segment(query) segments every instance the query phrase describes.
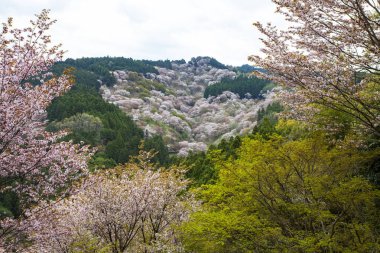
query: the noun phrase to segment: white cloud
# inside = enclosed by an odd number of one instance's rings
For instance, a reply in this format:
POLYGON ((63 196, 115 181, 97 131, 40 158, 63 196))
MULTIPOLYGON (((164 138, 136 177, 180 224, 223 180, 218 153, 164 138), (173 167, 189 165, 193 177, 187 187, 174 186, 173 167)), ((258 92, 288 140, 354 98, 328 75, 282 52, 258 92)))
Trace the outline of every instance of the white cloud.
POLYGON ((51 16, 58 20, 52 30, 52 36, 55 41, 62 42, 65 50, 69 50, 66 56, 74 58, 96 56, 119 56, 132 57, 138 59, 188 59, 195 56, 211 56, 226 64, 237 65, 248 63, 247 58, 249 54, 258 53, 260 45, 258 38, 259 34, 251 24, 256 20, 281 24, 280 18, 274 15, 274 5, 268 0, 114 0, 94 0, 90 1, 82 0, 0 0, 1 9, 0 16, 3 22, 10 15, 22 24, 33 17, 33 14, 38 13, 44 8, 51 9, 51 16))

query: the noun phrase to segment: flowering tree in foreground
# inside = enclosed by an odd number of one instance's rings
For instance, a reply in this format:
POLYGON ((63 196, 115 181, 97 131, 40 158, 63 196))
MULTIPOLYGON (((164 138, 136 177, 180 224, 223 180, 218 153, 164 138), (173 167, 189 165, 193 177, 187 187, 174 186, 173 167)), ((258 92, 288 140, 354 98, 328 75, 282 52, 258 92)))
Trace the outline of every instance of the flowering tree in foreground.
POLYGON ((187 181, 183 179, 182 173, 176 168, 166 169, 155 169, 145 160, 150 154, 142 151, 139 158, 146 157, 137 163, 132 163, 95 174, 92 174, 78 190, 78 193, 42 212, 37 213, 35 218, 36 226, 30 231, 35 242, 34 252, 153 252, 177 252, 182 249, 176 237, 174 227, 187 218, 189 212, 186 206, 189 202, 189 198, 184 191, 187 185, 187 181))
MULTIPOLYGON (((269 23, 266 27, 259 23, 253 24, 267 37, 262 40, 265 46, 263 50, 264 56, 250 56, 250 60, 269 72, 258 74, 291 88, 291 92, 286 94, 286 100, 289 106, 295 109, 296 117, 309 120, 316 115, 321 115, 327 111, 333 112, 335 116, 342 115, 353 122, 354 128, 374 135, 378 138, 380 134, 380 63, 380 1, 368 0, 301 0, 297 1, 281 0, 272 0, 277 6, 277 11, 285 16, 292 25, 286 31, 279 31, 269 23)), ((328 124, 331 129, 339 126, 328 124)))
MULTIPOLYGON (((66 134, 64 132, 50 133, 45 131, 45 110, 53 99, 69 89, 74 82, 68 72, 59 77, 50 75, 47 71, 57 61, 62 59, 63 51, 59 50, 60 46, 51 46, 50 36, 46 34, 50 27, 55 21, 50 20, 47 10, 43 10, 32 23, 30 27, 22 29, 13 28, 11 17, 3 26, 0 36, 0 193, 11 192, 17 195, 21 210, 25 211, 31 206, 43 199, 65 195, 69 190, 69 183, 86 172, 86 164, 89 152, 88 148, 73 144, 69 142, 59 142, 58 140, 66 134), (35 85, 30 84, 33 79, 38 79, 39 84, 35 85)), ((17 217, 2 218, 0 222, 0 248, 4 249, 15 242, 14 234, 20 224, 20 220, 26 211, 17 217)))

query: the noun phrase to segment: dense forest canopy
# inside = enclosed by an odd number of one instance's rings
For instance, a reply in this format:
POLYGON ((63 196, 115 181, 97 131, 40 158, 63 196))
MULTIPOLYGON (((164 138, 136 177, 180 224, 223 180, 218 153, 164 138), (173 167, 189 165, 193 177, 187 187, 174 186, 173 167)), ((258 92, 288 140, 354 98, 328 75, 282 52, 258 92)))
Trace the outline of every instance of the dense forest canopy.
POLYGON ((160 136, 153 136, 149 138, 144 138, 143 130, 136 125, 131 118, 123 112, 115 105, 105 102, 98 93, 79 84, 66 94, 54 100, 51 105, 47 108, 48 118, 51 122, 48 126, 49 131, 55 131, 69 128, 72 132, 64 138, 74 140, 75 143, 83 142, 98 147, 99 151, 93 158, 91 165, 97 167, 108 167, 115 164, 129 161, 130 156, 137 155, 141 141, 145 140, 145 146, 148 150, 153 149, 158 152, 158 160, 161 164, 165 164, 168 159, 167 149, 160 136), (95 133, 90 127, 89 118, 93 124, 97 121, 101 121, 95 133), (76 125, 83 125, 86 124, 85 128, 73 127, 76 125), (87 117, 87 121, 82 116, 87 114, 93 117, 87 117))
POLYGON ((242 98, 246 97, 249 98, 258 98, 265 86, 270 84, 271 81, 258 78, 254 76, 239 75, 236 79, 225 79, 218 83, 207 86, 204 92, 204 97, 207 98, 210 96, 217 96, 221 94, 225 91, 230 91, 237 94, 242 98))
POLYGON ((53 70, 55 69, 58 70, 66 68, 70 66, 76 68, 79 74, 84 74, 83 71, 90 72, 94 75, 104 84, 108 86, 113 86, 116 82, 116 80, 110 71, 123 69, 143 73, 158 73, 154 66, 166 66, 171 68, 171 63, 168 61, 155 61, 139 60, 135 60, 131 58, 117 57, 93 57, 89 58, 72 59, 70 58, 62 62, 57 63, 53 70))

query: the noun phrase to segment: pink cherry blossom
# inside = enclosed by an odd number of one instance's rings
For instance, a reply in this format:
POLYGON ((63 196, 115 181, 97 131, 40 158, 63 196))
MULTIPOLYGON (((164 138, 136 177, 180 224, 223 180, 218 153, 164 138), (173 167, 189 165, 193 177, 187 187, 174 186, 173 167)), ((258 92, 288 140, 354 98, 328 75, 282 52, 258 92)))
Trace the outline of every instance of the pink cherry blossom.
MULTIPOLYGON (((10 191, 14 192, 19 196, 21 209, 26 212, 28 208, 46 198, 63 196, 69 192, 71 183, 87 172, 87 161, 91 151, 87 146, 75 145, 70 142, 60 142, 59 139, 64 136, 65 132, 53 133, 45 132, 46 120, 46 109, 53 99, 70 89, 73 83, 73 79, 67 70, 62 76, 55 76, 48 72, 51 66, 57 61, 62 59, 63 52, 58 45, 51 45, 50 37, 47 32, 55 21, 48 17, 49 11, 43 10, 30 25, 32 26, 22 29, 12 28, 12 17, 4 24, 0 36, 0 178, 0 192, 10 191), (40 85, 31 84, 31 79, 39 79, 40 85)), ((0 221, 0 247, 11 247, 17 241, 14 237, 17 231, 20 220, 25 214, 24 212, 18 219, 10 218, 0 221)))
POLYGON ((277 11, 285 16, 286 20, 292 24, 287 30, 281 31, 269 24, 265 26, 258 22, 254 24, 263 35, 267 36, 261 41, 265 44, 262 50, 264 56, 253 55, 249 58, 256 65, 266 69, 268 73, 256 73, 287 87, 284 99, 288 106, 294 110, 291 116, 311 122, 312 118, 319 113, 323 107, 343 114, 354 119, 357 128, 364 132, 380 136, 380 91, 379 86, 380 64, 380 1, 364 0, 301 0, 297 1, 273 0, 277 7, 277 11), (365 74, 364 80, 359 74, 365 74))
POLYGON ((174 228, 188 218, 191 207, 194 203, 191 197, 185 190, 188 183, 183 177, 183 172, 177 168, 163 169, 165 168, 156 169, 143 158, 149 153, 141 152, 139 163, 132 163, 95 174, 91 174, 79 188, 76 194, 45 209, 43 205, 37 208, 33 217, 34 225, 30 231, 31 237, 35 243, 30 250, 34 252, 71 252, 75 244, 83 238, 95 238, 101 247, 109 246, 112 252, 168 252, 177 252, 181 247, 174 228))

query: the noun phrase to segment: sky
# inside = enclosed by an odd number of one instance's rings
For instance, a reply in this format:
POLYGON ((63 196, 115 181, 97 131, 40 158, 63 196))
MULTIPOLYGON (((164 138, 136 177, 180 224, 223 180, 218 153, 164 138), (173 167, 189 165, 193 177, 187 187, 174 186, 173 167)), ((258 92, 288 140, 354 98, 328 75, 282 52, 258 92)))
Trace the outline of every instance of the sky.
POLYGON ((5 22, 8 17, 13 17, 15 26, 20 27, 26 26, 31 18, 43 9, 50 9, 52 18, 58 20, 51 29, 52 41, 58 43, 62 43, 66 52, 65 57, 73 58, 107 56, 116 56, 131 57, 135 59, 170 60, 182 59, 189 60, 193 57, 200 56, 210 56, 225 64, 236 66, 250 63, 247 59, 249 55, 258 54, 262 46, 259 39, 262 35, 255 29, 252 23, 258 21, 265 23, 269 22, 281 27, 283 23, 282 17, 275 13, 275 5, 269 0, 0 0, 0 22, 5 22))

